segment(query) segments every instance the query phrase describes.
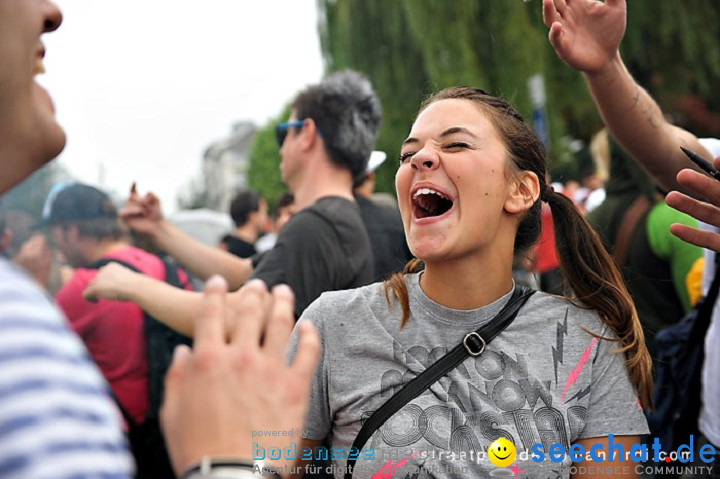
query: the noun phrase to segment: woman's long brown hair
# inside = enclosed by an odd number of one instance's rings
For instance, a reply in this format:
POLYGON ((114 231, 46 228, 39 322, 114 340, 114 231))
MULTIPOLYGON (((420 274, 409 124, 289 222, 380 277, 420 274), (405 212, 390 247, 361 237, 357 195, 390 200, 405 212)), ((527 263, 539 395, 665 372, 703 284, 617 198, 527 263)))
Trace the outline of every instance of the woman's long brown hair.
MULTIPOLYGON (((454 87, 440 91, 426 100, 420 108, 420 112, 433 102, 449 99, 461 99, 471 101, 481 108, 496 128, 505 144, 513 164, 511 168, 521 171, 531 171, 537 175, 540 185, 541 196, 525 214, 519 223, 514 246, 515 253, 523 252, 536 242, 540 234, 541 200, 547 202, 551 209, 556 239, 556 248, 562 271, 574 294, 572 299, 583 308, 596 310, 604 324, 615 334, 620 345, 618 352, 624 353, 631 381, 637 389, 640 400, 644 408, 652 408, 652 383, 651 362, 635 307, 618 269, 594 231, 569 198, 552 190, 546 183, 545 149, 541 141, 511 105, 478 89, 467 87, 454 87)), ((394 295, 402 309, 401 328, 407 323, 410 314, 409 295, 403 275, 420 270, 420 260, 412 260, 402 273, 395 274, 384 283, 388 308, 392 307, 390 292, 394 295)))

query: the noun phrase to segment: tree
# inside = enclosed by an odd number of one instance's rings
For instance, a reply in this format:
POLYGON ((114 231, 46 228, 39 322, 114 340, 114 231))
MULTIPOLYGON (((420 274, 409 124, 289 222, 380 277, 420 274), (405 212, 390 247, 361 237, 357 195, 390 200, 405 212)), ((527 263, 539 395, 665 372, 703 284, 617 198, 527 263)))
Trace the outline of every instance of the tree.
POLYGON ((282 182, 279 166, 280 162, 279 147, 276 140, 275 131, 275 125, 287 119, 290 114, 288 106, 276 118, 271 120, 257 131, 254 137, 249 156, 249 165, 247 173, 247 178, 250 188, 258 192, 265 198, 269 205, 274 205, 276 201, 287 189, 282 182))
MULTIPOLYGON (((580 74, 570 69, 557 58, 547 40, 547 29, 543 23, 540 2, 501 0, 421 0, 319 0, 321 44, 328 72, 351 67, 370 76, 383 104, 384 116, 378 147, 394 157, 407 133, 421 99, 428 93, 451 85, 464 84, 479 87, 509 100, 528 120, 532 112, 527 83, 529 76, 538 73, 543 74, 547 91, 551 165, 569 170, 575 166, 566 138, 589 139, 602 125, 580 74)), ((633 0, 628 2, 628 30, 623 45, 623 56, 635 76, 659 99, 663 106, 698 134, 720 136, 720 99, 712 89, 720 80, 720 3, 713 0, 673 1, 633 0)), ((378 189, 392 192, 395 163, 387 161, 378 173, 378 189)))

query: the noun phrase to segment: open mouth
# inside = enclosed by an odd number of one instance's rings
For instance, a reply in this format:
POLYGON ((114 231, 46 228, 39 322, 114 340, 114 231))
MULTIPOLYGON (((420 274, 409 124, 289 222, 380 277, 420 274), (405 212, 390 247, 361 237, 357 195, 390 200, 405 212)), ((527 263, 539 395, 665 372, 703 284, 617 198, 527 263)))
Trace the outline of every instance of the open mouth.
POLYGON ((453 202, 450 198, 439 192, 430 188, 420 188, 412 196, 413 209, 416 217, 420 219, 424 218, 441 216, 452 208, 453 202))
POLYGON ((35 64, 34 63, 33 75, 37 75, 45 73, 45 70, 42 58, 37 58, 35 64))
POLYGON ((36 75, 45 73, 45 69, 44 66, 43 61, 45 54, 45 48, 41 45, 39 49, 36 54, 35 63, 33 69, 33 75, 36 75))

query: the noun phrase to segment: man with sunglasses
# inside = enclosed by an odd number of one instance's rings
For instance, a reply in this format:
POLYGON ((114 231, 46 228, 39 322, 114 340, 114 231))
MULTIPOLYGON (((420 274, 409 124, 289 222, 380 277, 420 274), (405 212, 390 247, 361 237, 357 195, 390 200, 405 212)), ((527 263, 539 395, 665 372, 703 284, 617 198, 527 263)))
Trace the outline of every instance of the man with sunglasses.
MULTIPOLYGON (((280 168, 283 180, 295 197, 297 212, 283 228, 273 249, 253 261, 236 257, 225 252, 199 243, 172 226, 163 216, 157 198, 150 193, 142 197, 133 189, 128 203, 121 214, 131 228, 147 235, 198 277, 207 278, 216 273, 226 278, 231 289, 237 289, 251 277, 262 279, 269 287, 283 283, 291 287, 296 296, 295 314, 298 318, 303 310, 324 291, 353 288, 371 283, 373 278, 373 258, 369 240, 352 192, 353 182, 364 174, 376 138, 381 116, 380 103, 368 80, 357 72, 345 71, 333 74, 300 92, 293 102, 289 120, 276 127, 281 159, 280 168)), ((165 284, 151 281, 114 264, 103 269, 86 291, 86 297, 125 298, 136 303, 162 321, 181 332, 192 334, 192 314, 197 308, 199 297, 168 289, 165 284)))

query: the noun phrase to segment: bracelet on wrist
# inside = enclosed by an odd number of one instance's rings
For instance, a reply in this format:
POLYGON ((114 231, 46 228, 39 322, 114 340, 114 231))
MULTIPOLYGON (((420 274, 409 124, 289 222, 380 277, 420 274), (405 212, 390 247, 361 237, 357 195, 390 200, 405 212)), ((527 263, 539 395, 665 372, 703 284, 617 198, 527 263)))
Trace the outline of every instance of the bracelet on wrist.
POLYGON ((254 461, 241 459, 225 458, 213 458, 205 455, 200 462, 200 463, 186 470, 180 479, 255 479, 260 477, 280 479, 280 476, 272 470, 265 467, 262 461, 254 461))

